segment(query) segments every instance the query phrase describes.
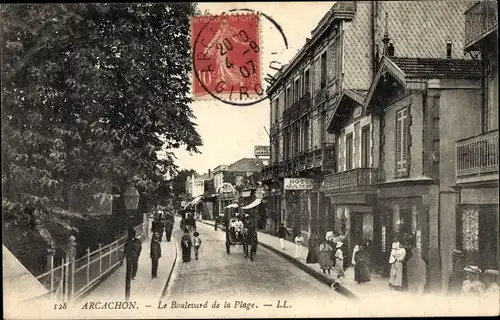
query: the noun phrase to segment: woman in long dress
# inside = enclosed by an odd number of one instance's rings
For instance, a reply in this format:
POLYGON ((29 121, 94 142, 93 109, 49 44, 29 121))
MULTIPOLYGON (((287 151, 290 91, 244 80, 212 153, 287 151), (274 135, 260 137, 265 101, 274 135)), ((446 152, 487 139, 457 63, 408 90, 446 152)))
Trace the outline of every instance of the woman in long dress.
POLYGON ((318 261, 318 256, 317 252, 318 248, 318 243, 319 237, 317 233, 312 233, 311 237, 308 242, 308 249, 309 247, 308 254, 306 259, 306 263, 317 263, 318 261))
POLYGON ((181 239, 181 243, 182 255, 183 262, 189 262, 191 259, 191 254, 192 242, 188 229, 184 229, 184 234, 181 239))
POLYGON ((399 242, 393 242, 393 248, 391 252, 391 256, 389 262, 391 265, 389 284, 391 288, 398 290, 403 290, 403 262, 405 258, 406 254, 406 250, 403 248, 399 242))
POLYGON ((358 250, 354 252, 353 256, 354 272, 354 280, 359 284, 371 281, 370 280, 370 264, 369 257, 368 253, 366 249, 362 244, 361 246, 357 246, 358 250))
POLYGON ((325 275, 327 270, 329 275, 330 274, 332 267, 333 269, 334 263, 332 259, 332 253, 334 250, 332 246, 327 242, 329 241, 325 239, 320 245, 319 248, 319 261, 320 267, 325 275))

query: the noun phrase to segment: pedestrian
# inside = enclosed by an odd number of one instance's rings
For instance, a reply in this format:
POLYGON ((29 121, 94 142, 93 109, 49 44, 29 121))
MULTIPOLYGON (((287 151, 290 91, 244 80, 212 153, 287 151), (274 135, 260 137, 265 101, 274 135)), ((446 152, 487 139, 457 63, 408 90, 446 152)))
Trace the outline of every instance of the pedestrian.
POLYGON ((170 242, 174 224, 174 217, 172 213, 170 213, 166 215, 165 226, 165 233, 167 241, 168 242, 170 242))
POLYGON ((181 243, 182 255, 183 262, 189 262, 191 259, 191 253, 192 243, 188 228, 184 228, 184 233, 181 239, 181 243))
POLYGON ((313 232, 308 242, 308 254, 306 259, 306 263, 317 263, 318 261, 318 255, 317 251, 319 246, 318 242, 319 240, 319 236, 317 232, 313 232))
POLYGON ((157 274, 159 257, 160 259, 161 255, 161 246, 159 241, 159 237, 160 238, 158 233, 155 233, 153 236, 150 247, 150 256, 152 263, 152 278, 158 278, 157 274))
POLYGON ((200 238, 199 239, 199 234, 198 232, 194 232, 193 235, 193 242, 195 257, 196 260, 198 260, 198 256, 199 250, 200 247, 202 242, 200 238))
POLYGON ((478 279, 481 272, 479 267, 472 265, 468 265, 464 269, 467 274, 467 279, 463 282, 462 287, 462 296, 473 296, 480 297, 485 293, 486 289, 485 285, 478 279))
POLYGON ((490 299, 492 299, 492 301, 497 301, 500 297, 500 288, 497 282, 498 281, 498 277, 500 272, 498 270, 488 269, 484 271, 484 279, 486 283, 486 290, 484 294, 485 298, 490 299))
POLYGON ((285 227, 283 223, 281 223, 281 225, 278 231, 278 236, 280 240, 280 243, 282 250, 285 250, 284 243, 284 238, 285 240, 287 236, 291 236, 290 235, 289 231, 285 227))
POLYGON ((337 274, 337 279, 343 278, 345 277, 344 270, 344 257, 343 252, 341 248, 343 244, 342 242, 337 242, 336 246, 335 257, 335 267, 337 274))
POLYGON ((142 248, 141 240, 136 237, 136 231, 132 230, 130 234, 130 238, 127 242, 124 247, 124 251, 126 258, 127 264, 130 266, 131 278, 134 281, 136 276, 138 267, 138 261, 142 248))
POLYGON ((294 241, 295 239, 295 259, 300 259, 301 255, 301 250, 304 239, 302 235, 300 230, 296 230, 295 233, 296 235, 294 241))
POLYGON ((333 248, 326 239, 320 244, 319 249, 319 261, 320 267, 323 271, 323 275, 324 273, 325 275, 327 270, 329 275, 331 274, 331 269, 333 268, 334 264, 333 260, 332 259, 332 253, 334 250, 333 248))
POLYGON ((398 241, 394 241, 392 246, 390 260, 389 258, 389 263, 391 264, 389 284, 391 288, 399 291, 403 291, 403 262, 405 259, 406 251, 398 241))
POLYGON ((354 276, 354 280, 359 284, 371 281, 370 274, 370 269, 369 264, 370 266, 369 255, 367 249, 362 245, 355 245, 359 248, 353 254, 354 276))

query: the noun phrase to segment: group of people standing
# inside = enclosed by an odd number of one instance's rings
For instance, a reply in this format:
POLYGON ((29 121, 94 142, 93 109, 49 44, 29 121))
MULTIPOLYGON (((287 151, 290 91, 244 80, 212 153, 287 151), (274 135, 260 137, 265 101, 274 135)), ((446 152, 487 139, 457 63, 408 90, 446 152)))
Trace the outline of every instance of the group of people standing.
POLYGON ((461 292, 462 296, 470 296, 490 298, 500 299, 500 288, 498 284, 499 271, 491 269, 485 270, 483 274, 479 267, 472 265, 464 267, 464 270, 467 275, 467 279, 463 283, 461 292), (478 279, 482 273, 485 283, 484 283, 478 279))
POLYGON ((171 213, 164 213, 163 211, 159 211, 154 214, 154 219, 152 223, 152 232, 159 234, 159 240, 161 243, 163 236, 164 232, 166 237, 167 242, 170 242, 172 234, 174 222, 174 215, 171 213))
POLYGON ((198 260, 200 246, 201 246, 202 241, 199 236, 199 233, 195 231, 193 234, 193 238, 191 238, 190 231, 186 228, 185 227, 184 232, 184 233, 181 239, 182 260, 186 263, 191 261, 191 253, 194 248, 195 260, 198 260))

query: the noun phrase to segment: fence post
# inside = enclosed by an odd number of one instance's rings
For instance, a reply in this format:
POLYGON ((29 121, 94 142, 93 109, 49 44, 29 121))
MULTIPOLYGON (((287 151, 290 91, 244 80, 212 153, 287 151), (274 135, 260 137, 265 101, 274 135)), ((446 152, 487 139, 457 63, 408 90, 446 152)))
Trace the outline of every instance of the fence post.
POLYGON ((98 244, 99 256, 99 278, 101 277, 102 273, 102 247, 101 243, 98 244))
POLYGON ((66 262, 68 263, 66 270, 66 272, 68 275, 68 281, 69 279, 69 275, 71 272, 71 289, 70 294, 71 292, 71 298, 73 297, 74 293, 75 268, 76 246, 76 239, 72 234, 69 239, 68 250, 67 252, 68 258, 66 262))
POLYGON ((86 285, 88 285, 90 281, 90 248, 88 248, 86 249, 87 255, 87 260, 86 277, 86 285))
POLYGON ((47 249, 48 252, 47 257, 47 271, 50 271, 50 276, 49 274, 50 280, 50 290, 51 296, 53 295, 54 291, 54 273, 53 269, 54 263, 54 258, 55 250, 52 248, 47 249))

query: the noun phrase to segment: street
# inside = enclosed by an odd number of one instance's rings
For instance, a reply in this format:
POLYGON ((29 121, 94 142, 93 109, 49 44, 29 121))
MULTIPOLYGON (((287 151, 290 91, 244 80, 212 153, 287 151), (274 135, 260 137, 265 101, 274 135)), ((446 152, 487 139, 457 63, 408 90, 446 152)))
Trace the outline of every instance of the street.
MULTIPOLYGON (((324 284, 319 282, 284 259, 259 245, 254 261, 244 257, 242 246, 231 246, 230 256, 226 253, 225 244, 225 232, 220 230, 214 231, 213 227, 197 222, 197 228, 203 242, 200 249, 199 260, 194 260, 194 253, 191 262, 183 264, 179 250, 179 255, 166 296, 170 299, 182 300, 187 299, 196 300, 197 298, 204 299, 208 297, 215 298, 246 297, 256 299, 271 300, 301 297, 314 298, 321 298, 326 300, 337 299, 345 300, 345 298, 324 284)), ((182 234, 177 224, 174 236, 178 243, 182 234)))

